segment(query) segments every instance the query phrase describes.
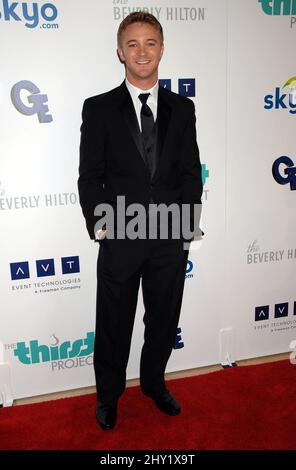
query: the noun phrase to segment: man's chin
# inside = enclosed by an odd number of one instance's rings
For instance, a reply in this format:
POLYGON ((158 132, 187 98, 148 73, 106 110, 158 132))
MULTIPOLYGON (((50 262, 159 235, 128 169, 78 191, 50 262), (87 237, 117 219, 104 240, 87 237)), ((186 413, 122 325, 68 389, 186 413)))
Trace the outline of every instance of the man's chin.
POLYGON ((137 71, 137 74, 135 74, 135 78, 138 80, 147 80, 151 79, 155 75, 155 71, 149 71, 143 70, 141 71, 137 71))

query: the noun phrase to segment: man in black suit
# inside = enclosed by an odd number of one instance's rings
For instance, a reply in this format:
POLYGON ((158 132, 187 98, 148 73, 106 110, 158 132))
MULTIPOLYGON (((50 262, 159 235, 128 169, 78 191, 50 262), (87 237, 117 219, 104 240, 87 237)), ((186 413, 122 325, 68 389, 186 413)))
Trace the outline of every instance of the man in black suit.
MULTIPOLYGON (((94 359, 98 401, 96 412, 97 421, 103 430, 112 429, 116 424, 118 400, 126 386, 126 373, 140 281, 141 279, 145 313, 144 317, 145 331, 140 364, 140 383, 142 392, 151 398, 157 407, 166 414, 175 415, 180 414, 180 405, 166 387, 164 375, 167 362, 174 346, 182 300, 188 252, 184 247, 185 236, 176 237, 172 235, 173 220, 168 219, 169 234, 165 237, 159 235, 151 237, 149 232, 150 216, 157 206, 168 207, 172 204, 180 208, 180 218, 185 204, 190 210, 190 229, 194 227, 194 209, 201 204, 202 187, 200 162, 196 137, 194 104, 190 100, 158 86, 158 66, 164 50, 162 26, 154 16, 143 12, 135 12, 126 17, 118 28, 118 55, 126 70, 126 79, 120 86, 106 93, 87 99, 84 104, 82 116, 79 177, 78 183, 80 200, 90 238, 99 241, 96 332, 94 359), (131 221, 135 202, 145 208, 146 232, 137 238, 126 235, 118 226, 119 196, 124 198, 125 205, 131 209, 124 221, 124 229, 131 221), (115 211, 114 226, 108 225, 100 209, 107 204, 115 211)), ((159 223, 159 213, 156 218, 159 223)))

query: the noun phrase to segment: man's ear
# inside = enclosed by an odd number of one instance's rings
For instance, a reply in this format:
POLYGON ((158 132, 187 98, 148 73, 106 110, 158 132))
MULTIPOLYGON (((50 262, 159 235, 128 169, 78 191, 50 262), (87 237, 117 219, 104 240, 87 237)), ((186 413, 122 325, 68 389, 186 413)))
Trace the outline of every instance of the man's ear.
POLYGON ((123 51, 120 47, 118 47, 117 52, 119 59, 123 64, 125 61, 125 59, 123 51))
POLYGON ((161 55, 161 59, 162 58, 164 50, 164 43, 162 43, 161 52, 160 57, 161 55))

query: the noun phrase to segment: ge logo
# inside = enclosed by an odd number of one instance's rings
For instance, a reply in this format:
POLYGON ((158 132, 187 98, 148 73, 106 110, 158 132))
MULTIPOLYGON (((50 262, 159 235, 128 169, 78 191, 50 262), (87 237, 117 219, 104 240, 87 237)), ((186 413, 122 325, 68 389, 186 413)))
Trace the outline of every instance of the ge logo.
POLYGON ((13 86, 11 92, 11 99, 13 104, 18 111, 23 114, 29 116, 37 114, 40 123, 50 123, 53 119, 51 114, 48 114, 49 109, 47 105, 48 97, 44 94, 40 94, 40 90, 35 84, 31 82, 26 80, 22 80, 13 86), (31 93, 27 98, 27 102, 33 106, 28 106, 23 100, 21 94, 22 90, 25 90, 31 93))
POLYGON ((279 184, 284 185, 290 183, 290 189, 292 190, 296 190, 296 167, 295 167, 293 162, 290 158, 286 156, 282 156, 275 161, 272 168, 272 173, 274 178, 279 184), (284 172, 284 176, 282 173, 281 169, 281 165, 285 166, 284 172))

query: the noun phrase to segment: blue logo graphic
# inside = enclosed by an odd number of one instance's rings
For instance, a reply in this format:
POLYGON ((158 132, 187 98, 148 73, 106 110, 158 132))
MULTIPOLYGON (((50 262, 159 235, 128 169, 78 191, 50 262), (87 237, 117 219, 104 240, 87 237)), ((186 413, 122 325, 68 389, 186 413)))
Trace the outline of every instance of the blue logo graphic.
POLYGON ((39 88, 35 84, 31 82, 26 80, 22 80, 13 86, 11 92, 11 100, 16 109, 21 113, 27 116, 37 114, 40 123, 47 123, 52 122, 53 119, 51 114, 48 114, 49 108, 45 103, 47 103, 48 99, 47 95, 41 94, 39 88), (27 98, 28 103, 33 105, 29 106, 22 101, 21 94, 22 90, 25 90, 31 93, 27 98))
POLYGON ((65 274, 78 273, 80 272, 79 257, 77 256, 73 256, 75 257, 65 257, 61 258, 62 268, 62 273, 65 274))
POLYGON ((181 335, 182 331, 180 327, 177 328, 175 343, 174 348, 175 349, 179 349, 184 348, 184 342, 182 341, 182 337, 181 335))
MULTIPOLYGON (((288 317, 289 313, 289 303, 287 302, 282 302, 284 303, 279 303, 274 305, 274 316, 275 320, 277 318, 288 317)), ((269 320, 269 316, 270 306, 268 305, 265 306, 255 307, 255 321, 269 320)), ((294 307, 293 314, 296 315, 296 302, 294 302, 294 307)))
MULTIPOLYGON (((12 280, 17 280, 26 279, 30 278, 29 264, 28 260, 24 262, 10 263, 11 277, 12 280)), ((55 275, 55 261, 52 257, 52 259, 48 259, 36 260, 36 267, 37 277, 44 277, 51 276, 55 275)), ((62 274, 66 274, 79 273, 80 269, 79 256, 73 256, 71 257, 65 257, 61 258, 62 274)))
POLYGON ((58 13, 56 6, 51 3, 47 3, 43 4, 40 9, 40 4, 35 2, 34 3, 22 2, 23 3, 15 2, 9 2, 9 0, 2 0, 2 13, 0 9, 0 19, 3 19, 5 21, 15 21, 19 22, 26 21, 24 24, 27 28, 34 29, 39 25, 40 18, 49 23, 42 24, 39 28, 45 29, 54 28, 58 28, 58 24, 53 24, 52 22, 57 19, 58 13))
POLYGON ((160 79, 159 81, 159 85, 164 88, 171 90, 172 89, 171 86, 171 79, 160 79))
POLYGON ((289 94, 280 92, 282 88, 278 87, 275 90, 275 95, 266 95, 264 99, 265 104, 264 107, 266 110, 277 109, 275 110, 282 109, 289 110, 290 115, 291 114, 296 114, 296 102, 295 91, 289 93, 289 94))
POLYGON ((279 303, 281 304, 276 304, 275 307, 274 316, 275 318, 286 317, 288 316, 289 304, 287 303, 279 303))
MULTIPOLYGON (((178 91, 179 95, 187 97, 195 97, 196 95, 196 86, 195 84, 196 82, 194 78, 189 79, 183 78, 179 79, 178 80, 178 91)), ((159 79, 159 83, 162 87, 167 89, 172 90, 172 86, 171 79, 159 79)))
POLYGON ((261 7, 263 12, 268 15, 274 15, 272 16, 282 15, 296 15, 296 0, 258 0, 259 3, 261 3, 261 7))
POLYGON ((17 280, 26 279, 30 278, 29 266, 29 262, 19 262, 17 263, 10 263, 11 279, 13 280, 17 280))
POLYGON ((195 97, 196 95, 195 83, 195 79, 179 79, 178 82, 178 91, 181 96, 191 97, 195 97))
POLYGON ((282 185, 290 184, 291 191, 296 189, 296 168, 292 160, 287 156, 282 156, 276 160, 273 165, 272 169, 272 173, 274 178, 276 182, 282 185), (284 167, 284 176, 279 168, 283 165, 284 167))
POLYGON ((185 277, 185 279, 192 279, 194 277, 193 268, 193 263, 192 261, 188 259, 187 262, 185 277))
POLYGON ((203 164, 201 165, 202 169, 202 182, 203 186, 205 185, 206 181, 206 180, 209 176, 209 171, 206 167, 206 164, 203 164))
POLYGON ((31 340, 28 345, 24 342, 18 342, 14 351, 14 355, 18 358, 20 362, 26 365, 42 363, 84 356, 88 356, 94 352, 94 332, 88 332, 86 338, 75 340, 72 344, 69 340, 53 346, 49 346, 42 344, 40 346, 38 340, 31 340))
POLYGON ((186 274, 192 273, 191 272, 193 269, 193 262, 189 260, 187 260, 186 274))
POLYGON ((268 320, 269 318, 269 305, 265 305, 267 306, 263 306, 257 307, 255 309, 255 321, 259 321, 268 320))
POLYGON ((36 263, 37 277, 44 277, 56 275, 55 274, 54 259, 46 259, 42 260, 36 260, 36 263))

